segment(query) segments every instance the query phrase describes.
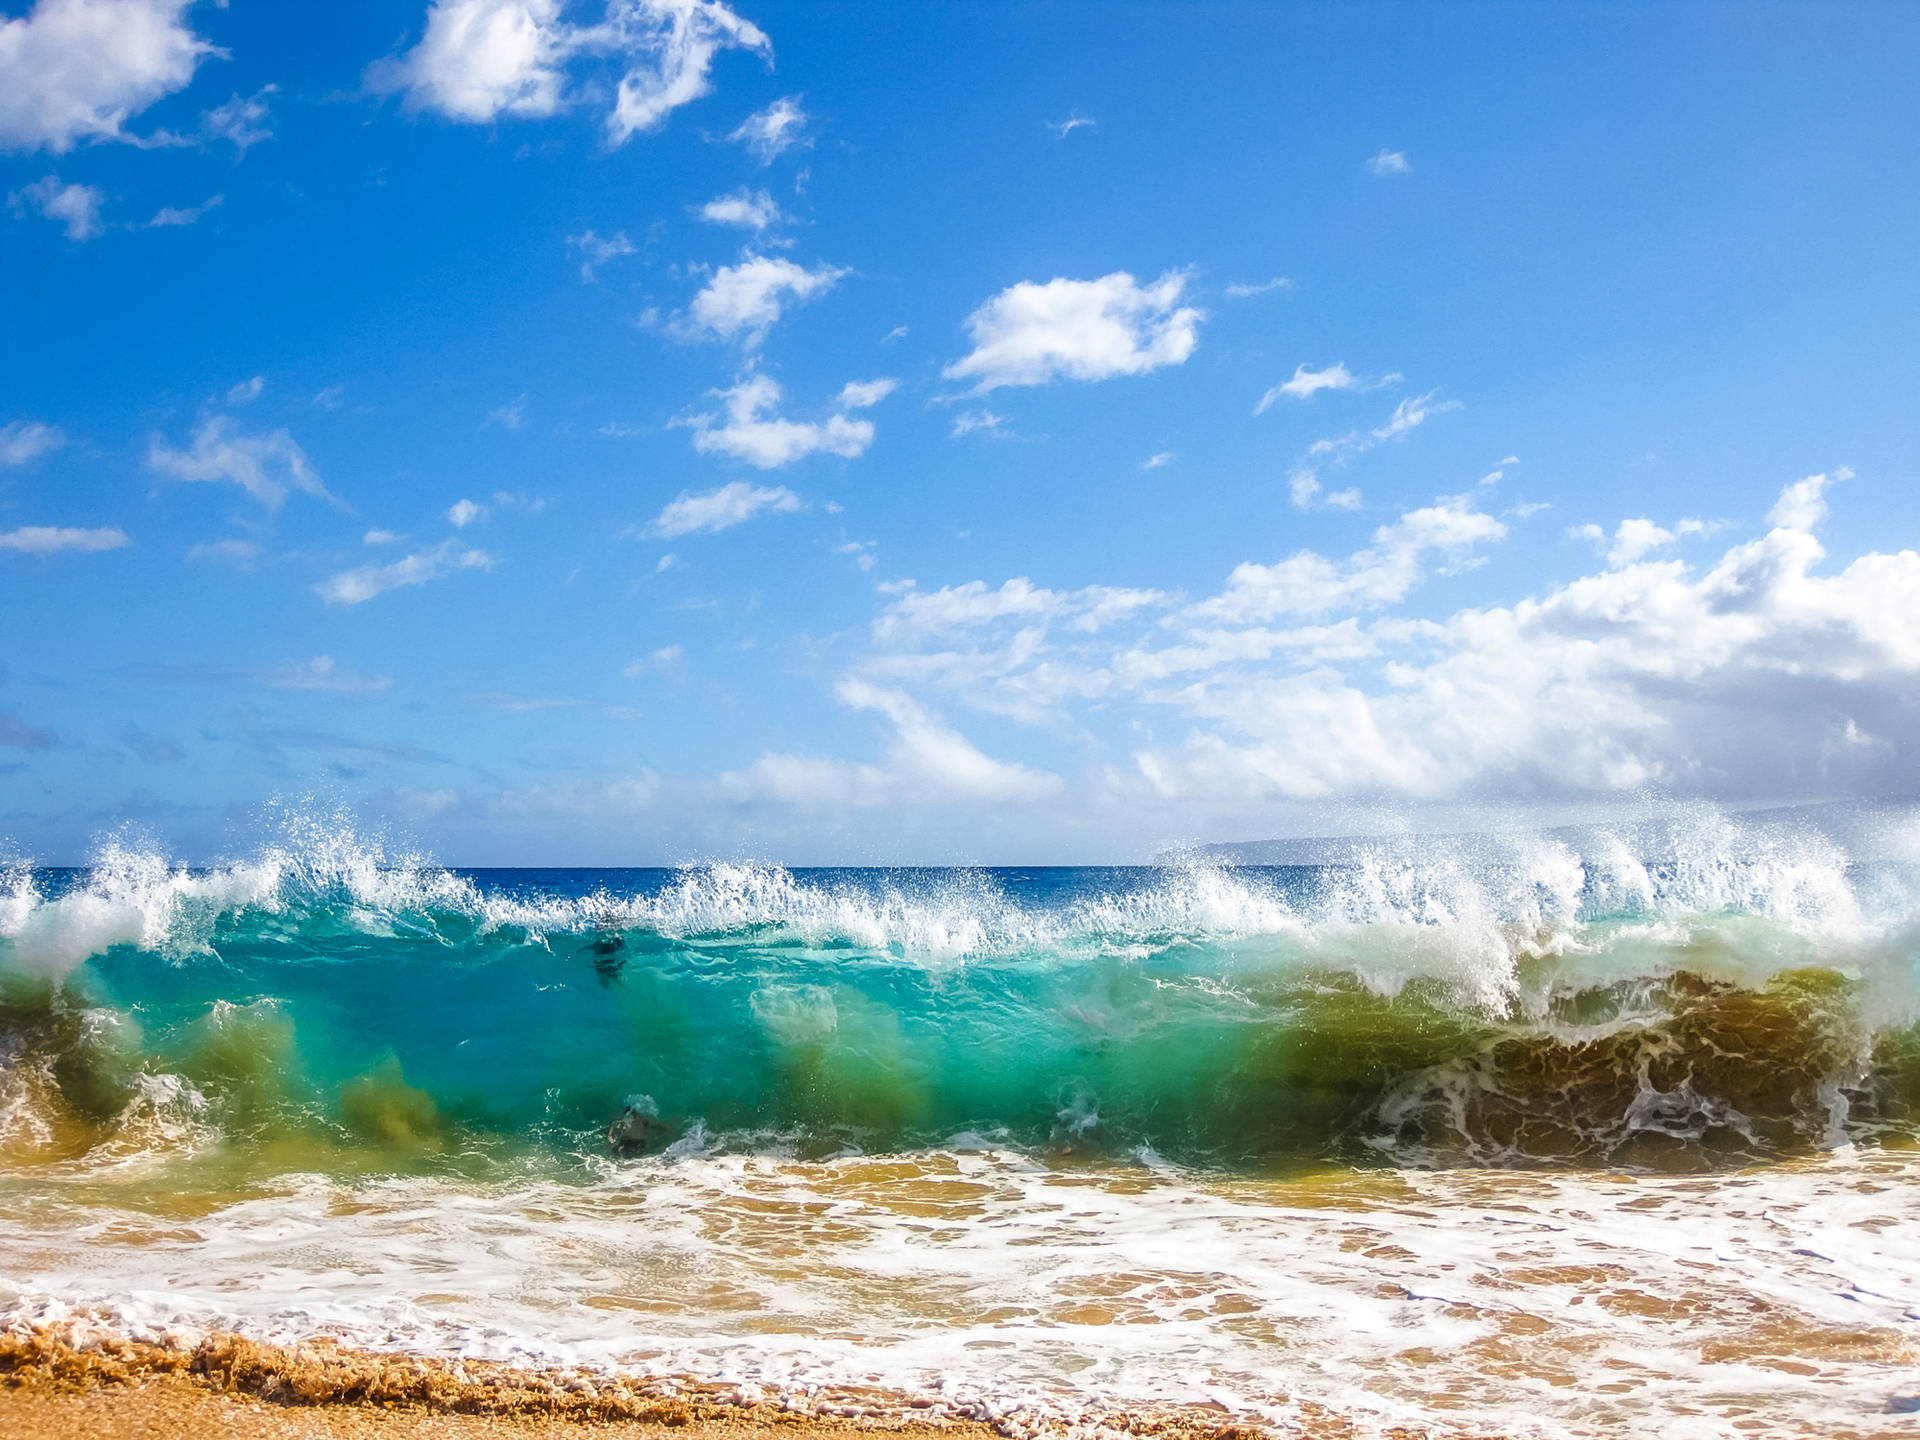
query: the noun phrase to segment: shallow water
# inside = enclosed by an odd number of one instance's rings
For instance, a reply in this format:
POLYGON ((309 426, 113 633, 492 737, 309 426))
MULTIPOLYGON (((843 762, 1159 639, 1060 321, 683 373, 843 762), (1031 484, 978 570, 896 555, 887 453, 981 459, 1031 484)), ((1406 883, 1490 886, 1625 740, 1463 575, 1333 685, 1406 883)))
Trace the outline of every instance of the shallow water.
POLYGON ((182 1322, 280 1338, 333 1330, 363 1344, 699 1373, 771 1385, 866 1379, 1067 1417, 1093 1402, 1218 1403, 1282 1421, 1305 1399, 1367 1419, 1550 1435, 1904 1434, 1920 1291, 1915 1165, 1917 848, 1904 821, 1850 852, 1829 835, 1683 811, 1632 829, 1435 843, 1415 860, 1363 853, 1337 866, 1234 870, 1199 860, 1139 870, 792 872, 758 865, 633 872, 451 872, 387 855, 334 822, 302 821, 258 856, 199 872, 123 847, 82 873, 13 869, 0 900, 0 1293, 16 1318, 86 1307, 137 1331, 182 1322))

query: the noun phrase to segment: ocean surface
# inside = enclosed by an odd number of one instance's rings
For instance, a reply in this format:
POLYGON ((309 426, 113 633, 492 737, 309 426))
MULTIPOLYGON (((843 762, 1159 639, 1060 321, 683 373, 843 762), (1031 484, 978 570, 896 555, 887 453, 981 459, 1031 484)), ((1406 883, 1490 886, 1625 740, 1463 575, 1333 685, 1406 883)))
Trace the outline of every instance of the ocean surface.
POLYGON ((1128 869, 804 870, 727 863, 668 870, 451 870, 389 852, 334 817, 295 817, 254 854, 204 869, 122 842, 81 871, 13 864, 0 875, 0 1323, 80 1317, 143 1335, 225 1328, 272 1340, 331 1333, 365 1346, 715 1377, 751 1388, 877 1382, 1020 1425, 1064 1425, 1113 1405, 1216 1405, 1285 1427, 1312 1401, 1361 1423, 1536 1436, 1920 1435, 1920 818, 1891 813, 1844 842, 1817 825, 1682 808, 1618 828, 1404 843, 1322 866, 1232 866, 1200 856, 1128 869))

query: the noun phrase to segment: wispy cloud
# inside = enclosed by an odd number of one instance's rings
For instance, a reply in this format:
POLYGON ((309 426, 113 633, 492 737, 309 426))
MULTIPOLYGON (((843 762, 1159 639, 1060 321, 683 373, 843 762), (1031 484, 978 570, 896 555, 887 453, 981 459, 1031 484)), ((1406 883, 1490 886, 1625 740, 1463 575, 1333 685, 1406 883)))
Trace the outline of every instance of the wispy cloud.
POLYGON ((65 434, 58 426, 34 421, 16 421, 0 426, 0 467, 20 466, 63 447, 68 442, 65 434))
POLYGON ((611 237, 601 237, 591 228, 579 235, 567 237, 567 247, 581 251, 580 277, 584 283, 593 283, 600 266, 616 258, 637 253, 624 231, 617 232, 611 237))
POLYGON ((674 538, 687 535, 720 532, 765 513, 789 513, 805 508, 799 497, 784 486, 759 487, 739 480, 705 493, 685 493, 665 506, 647 532, 657 538, 674 538))
POLYGON ((1358 509, 1361 502, 1357 488, 1330 492, 1325 490, 1322 475, 1329 469, 1337 470, 1381 443, 1400 439, 1432 417, 1460 408, 1458 400, 1436 401, 1437 389, 1420 396, 1403 399, 1384 423, 1367 431, 1357 430, 1315 441, 1289 475, 1290 499, 1297 508, 1358 509))
POLYGON ((125 547, 131 544, 129 537, 117 527, 89 528, 50 526, 28 526, 0 533, 0 550, 43 557, 62 552, 92 553, 125 547))
POLYGON ((268 124, 270 110, 265 97, 277 93, 277 86, 268 84, 248 98, 235 93, 229 101, 201 113, 200 133, 209 140, 223 141, 234 146, 237 157, 243 158, 247 150, 272 138, 273 133, 268 124))
POLYGON ((50 175, 10 193, 8 197, 10 207, 16 215, 36 213, 62 226, 68 239, 78 242, 84 242, 101 234, 104 228, 100 213, 105 196, 97 187, 74 183, 63 183, 55 176, 50 175))
POLYGON ((602 98, 604 91, 571 85, 568 66, 581 57, 610 56, 623 68, 603 120, 608 145, 618 147, 634 135, 657 128, 676 109, 710 93, 712 61, 721 49, 740 48, 771 57, 771 42, 762 31, 717 0, 608 0, 596 24, 576 25, 561 19, 561 0, 433 0, 421 40, 405 53, 370 65, 365 79, 374 92, 405 92, 408 107, 431 109, 453 120, 485 125, 503 117, 536 118, 555 115, 577 99, 602 98))
POLYGON ((1405 153, 1388 149, 1384 147, 1367 161, 1367 169, 1374 175, 1380 177, 1396 177, 1411 174, 1413 168, 1405 153))
POLYGON ((764 166, 788 149, 813 143, 803 134, 809 118, 800 105, 801 95, 780 98, 748 118, 727 138, 746 147, 764 166))
POLYGON ((426 583, 450 574, 472 569, 487 570, 492 568, 493 558, 483 550, 466 548, 451 538, 432 548, 410 554, 390 564, 369 564, 341 572, 317 584, 314 589, 329 606, 357 606, 395 589, 426 583))
POLYGON ((188 449, 176 449, 157 433, 150 438, 147 459, 148 468, 172 479, 189 482, 223 482, 236 484, 270 510, 278 509, 293 491, 333 501, 304 451, 285 428, 252 435, 236 429, 228 416, 216 415, 201 422, 188 449))
POLYGON ((1091 117, 1083 115, 1076 109, 1070 112, 1066 120, 1058 122, 1047 122, 1047 127, 1054 132, 1057 138, 1064 139, 1078 128, 1097 128, 1097 121, 1091 117))
POLYGON ((1233 282, 1225 285, 1225 294, 1233 298, 1247 298, 1278 290, 1291 289, 1295 283, 1290 279, 1285 277, 1275 277, 1263 282, 1255 283, 1233 282))

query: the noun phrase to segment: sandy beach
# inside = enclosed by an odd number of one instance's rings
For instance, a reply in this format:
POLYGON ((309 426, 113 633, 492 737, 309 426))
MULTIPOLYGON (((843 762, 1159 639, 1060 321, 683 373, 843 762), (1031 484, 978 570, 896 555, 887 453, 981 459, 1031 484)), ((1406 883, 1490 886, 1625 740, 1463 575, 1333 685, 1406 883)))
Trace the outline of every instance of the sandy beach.
MULTIPOLYGON (((373 1436, 451 1440, 586 1433, 609 1440, 662 1435, 689 1437, 778 1433, 795 1439, 856 1434, 961 1440, 1032 1436, 1045 1431, 1019 1416, 987 1419, 955 1415, 923 1398, 884 1391, 844 1388, 783 1396, 683 1378, 609 1377, 355 1351, 321 1342, 281 1349, 222 1333, 193 1344, 153 1344, 94 1333, 81 1338, 47 1327, 0 1336, 0 1436, 37 1440, 239 1440, 353 1440, 373 1436)), ((1223 1413, 1187 1408, 1156 1413, 1120 1412, 1084 1419, 1072 1428, 1078 1433, 1190 1440, 1251 1440, 1268 1432, 1223 1413)), ((1337 1415, 1307 1406, 1313 1440, 1342 1440, 1359 1432, 1337 1415)), ((1386 1440, 1413 1440, 1424 1431, 1392 1430, 1386 1440)))

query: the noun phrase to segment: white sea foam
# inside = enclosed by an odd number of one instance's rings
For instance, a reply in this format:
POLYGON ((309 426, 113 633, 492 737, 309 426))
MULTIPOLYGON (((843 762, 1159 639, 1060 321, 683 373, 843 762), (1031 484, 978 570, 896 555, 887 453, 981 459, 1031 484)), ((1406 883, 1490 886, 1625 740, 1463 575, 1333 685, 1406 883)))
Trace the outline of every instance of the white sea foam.
POLYGON ((182 1226, 93 1201, 77 1212, 42 1194, 0 1192, 0 1288, 15 1319, 88 1309, 137 1332, 229 1328, 275 1340, 329 1331, 361 1345, 517 1361, 689 1373, 742 1385, 793 1387, 872 1382, 940 1396, 969 1413, 1068 1420, 1096 1406, 1217 1403, 1283 1423, 1310 1399, 1378 1428, 1398 1424, 1521 1436, 1587 1437, 1657 1433, 1680 1440, 1892 1431, 1888 1405, 1911 1392, 1920 1299, 1920 1161, 1843 1152, 1820 1162, 1703 1181, 1458 1173, 1272 1183, 1203 1181, 1167 1167, 1076 1175, 992 1151, 808 1165, 689 1151, 608 1169, 599 1184, 472 1187, 441 1180, 389 1179, 346 1185, 306 1176, 182 1226))
POLYGON ((248 916, 297 928, 310 919, 374 935, 545 937, 636 929, 683 941, 838 949, 932 965, 1007 958, 1137 957, 1202 942, 1264 964, 1275 959, 1351 973, 1386 994, 1419 977, 1446 980, 1464 1003, 1494 1012, 1525 1002, 1525 964, 1561 956, 1600 978, 1686 951, 1690 962, 1744 981, 1814 961, 1900 975, 1883 987, 1889 1012, 1910 1005, 1905 949, 1920 916, 1920 822, 1885 822, 1874 867, 1861 867, 1835 838, 1813 826, 1751 823, 1696 805, 1632 825, 1545 836, 1526 833, 1351 846, 1346 860, 1309 875, 1239 868, 1202 854, 1179 855, 1153 871, 1079 883, 1054 898, 1024 894, 987 871, 794 873, 773 864, 721 863, 682 868, 656 887, 573 896, 481 884, 378 841, 340 814, 290 807, 275 820, 275 838, 248 858, 195 870, 124 838, 104 844, 82 880, 54 896, 33 869, 15 864, 0 874, 0 965, 51 978, 117 945, 134 945, 174 961, 209 952, 222 925, 248 916))

